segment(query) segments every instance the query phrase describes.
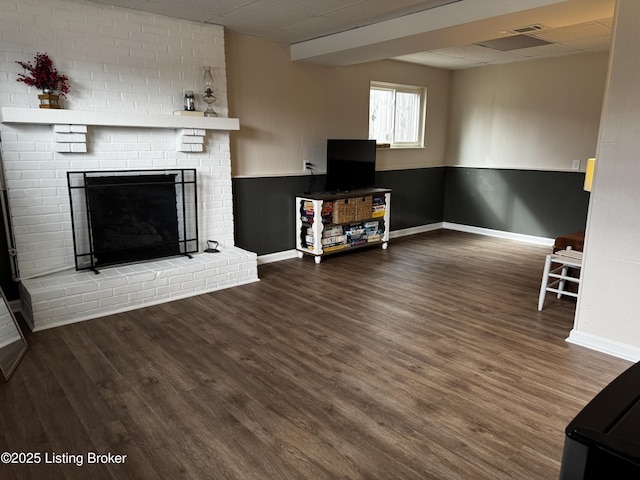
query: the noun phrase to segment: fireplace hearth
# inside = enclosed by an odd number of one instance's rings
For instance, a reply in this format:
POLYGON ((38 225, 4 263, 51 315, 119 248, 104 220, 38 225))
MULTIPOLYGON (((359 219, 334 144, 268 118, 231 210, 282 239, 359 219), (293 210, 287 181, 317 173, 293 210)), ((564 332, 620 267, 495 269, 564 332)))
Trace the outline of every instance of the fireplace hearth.
POLYGON ((76 172, 67 172, 72 218, 76 270, 90 269, 98 272, 98 267, 103 267, 181 255, 189 256, 198 251, 196 169, 178 169, 174 170, 163 170, 76 172))
MULTIPOLYGON (((198 119, 169 115, 57 111, 64 114, 54 128, 63 130, 78 117, 89 122, 91 133, 86 153, 62 153, 51 140, 50 118, 40 119, 30 108, 17 123, 0 123, 3 136, 1 144, 7 176, 7 188, 17 255, 16 261, 21 282, 21 309, 26 322, 32 330, 36 331, 100 317, 258 281, 257 255, 235 246, 229 136, 225 126, 215 122, 232 119, 198 119), (90 229, 96 226, 89 219, 91 199, 87 197, 85 177, 104 176, 134 176, 139 175, 160 175, 163 184, 167 174, 172 197, 166 208, 171 210, 169 227, 146 226, 141 230, 166 229, 175 233, 177 220, 178 245, 162 252, 167 257, 152 259, 119 258, 120 264, 100 265, 114 260, 95 253, 104 246, 92 244, 90 229), (206 121, 203 152, 186 153, 176 150, 176 137, 188 136, 192 131, 185 122, 206 121), (207 240, 212 239, 219 243, 218 254, 207 253, 207 240)), ((136 245, 144 253, 152 248, 147 245, 136 245)), ((122 203, 140 204, 146 197, 141 200, 128 200, 122 203)), ((171 234, 168 242, 175 245, 175 234, 171 234)), ((139 216, 148 220, 150 214, 144 212, 139 216)), ((128 236, 118 230, 117 237, 128 236)), ((103 187, 101 179, 93 182, 103 187)))

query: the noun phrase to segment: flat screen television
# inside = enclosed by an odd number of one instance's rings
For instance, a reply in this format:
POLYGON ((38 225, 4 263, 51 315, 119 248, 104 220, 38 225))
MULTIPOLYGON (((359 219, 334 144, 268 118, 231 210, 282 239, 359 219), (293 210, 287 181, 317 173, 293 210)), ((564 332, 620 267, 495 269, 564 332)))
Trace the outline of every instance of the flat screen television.
POLYGON ((327 178, 326 191, 348 191, 360 188, 372 187, 375 183, 376 141, 365 139, 327 139, 327 178))

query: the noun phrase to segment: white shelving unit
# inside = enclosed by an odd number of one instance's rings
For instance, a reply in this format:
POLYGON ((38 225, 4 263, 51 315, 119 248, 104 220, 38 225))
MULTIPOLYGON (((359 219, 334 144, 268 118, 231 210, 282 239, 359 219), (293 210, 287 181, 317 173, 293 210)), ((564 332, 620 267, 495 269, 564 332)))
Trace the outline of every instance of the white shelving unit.
POLYGON ((388 247, 390 221, 391 189, 370 188, 341 193, 319 193, 296 197, 295 205, 296 223, 296 247, 299 259, 308 254, 314 257, 316 263, 320 263, 323 256, 380 244, 384 250, 388 247))

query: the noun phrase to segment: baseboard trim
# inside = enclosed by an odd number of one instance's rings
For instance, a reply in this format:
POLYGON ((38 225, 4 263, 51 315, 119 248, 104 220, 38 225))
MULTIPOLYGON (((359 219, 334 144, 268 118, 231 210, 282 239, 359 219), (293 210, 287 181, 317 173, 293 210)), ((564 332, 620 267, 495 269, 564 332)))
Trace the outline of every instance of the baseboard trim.
MULTIPOLYGON (((501 238, 509 239, 526 243, 547 246, 553 246, 555 239, 520 234, 477 227, 447 222, 438 222, 430 224, 416 226, 390 232, 390 239, 398 238, 443 229, 445 229, 501 238)), ((264 264, 297 258, 297 251, 294 249, 257 256, 258 265, 264 264)))
POLYGON ((579 332, 574 329, 572 329, 566 341, 573 344, 613 356, 634 362, 640 361, 640 348, 584 332, 579 332))
POLYGON ((417 234, 438 230, 443 228, 443 222, 436 223, 407 228, 406 229, 396 230, 390 232, 390 239, 397 238, 417 234))
POLYGON ((293 250, 289 250, 262 255, 257 257, 257 264, 259 265, 264 264, 286 260, 298 257, 296 249, 291 249, 293 250))
POLYGON ((509 239, 532 244, 547 246, 553 246, 556 240, 552 238, 534 236, 490 229, 466 225, 447 222, 443 222, 443 228, 446 229, 495 237, 509 239))

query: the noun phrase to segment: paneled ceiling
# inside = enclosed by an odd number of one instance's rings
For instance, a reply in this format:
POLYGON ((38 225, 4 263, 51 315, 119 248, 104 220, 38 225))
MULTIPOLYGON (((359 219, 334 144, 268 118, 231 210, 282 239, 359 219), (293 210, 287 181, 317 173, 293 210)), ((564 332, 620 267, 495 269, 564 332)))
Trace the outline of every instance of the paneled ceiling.
POLYGON ((615 0, 179 0, 87 0, 94 3, 128 8, 172 17, 221 25, 233 31, 291 45, 292 59, 328 65, 347 65, 388 58, 442 68, 454 69, 595 51, 605 51, 609 48, 615 0))

